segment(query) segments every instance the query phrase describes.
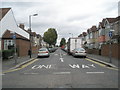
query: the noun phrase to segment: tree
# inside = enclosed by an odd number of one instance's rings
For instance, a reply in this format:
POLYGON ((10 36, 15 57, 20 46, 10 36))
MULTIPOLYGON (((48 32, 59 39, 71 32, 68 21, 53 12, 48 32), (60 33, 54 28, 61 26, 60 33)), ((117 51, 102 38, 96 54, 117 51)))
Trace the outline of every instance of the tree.
POLYGON ((60 47, 66 44, 66 42, 65 38, 62 38, 60 42, 60 47))
POLYGON ((57 41, 57 33, 55 29, 54 28, 50 28, 44 33, 43 40, 49 44, 50 46, 52 45, 56 46, 55 45, 57 41))

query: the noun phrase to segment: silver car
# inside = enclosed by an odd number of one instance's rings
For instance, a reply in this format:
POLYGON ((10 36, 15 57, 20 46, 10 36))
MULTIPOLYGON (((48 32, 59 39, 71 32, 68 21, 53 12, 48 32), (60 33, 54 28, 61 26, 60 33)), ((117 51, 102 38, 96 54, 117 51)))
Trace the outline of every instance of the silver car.
POLYGON ((84 48, 77 48, 73 50, 72 54, 74 57, 78 56, 82 56, 86 57, 87 54, 84 48))
POLYGON ((50 56, 49 52, 47 48, 43 48, 39 49, 38 53, 38 57, 45 57, 43 56, 49 57, 50 56))

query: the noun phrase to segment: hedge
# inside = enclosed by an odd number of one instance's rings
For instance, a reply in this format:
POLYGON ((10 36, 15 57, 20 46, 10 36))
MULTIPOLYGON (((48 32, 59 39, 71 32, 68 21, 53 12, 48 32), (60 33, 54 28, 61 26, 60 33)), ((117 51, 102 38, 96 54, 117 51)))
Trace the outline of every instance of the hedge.
POLYGON ((7 59, 11 56, 13 56, 14 52, 14 50, 12 49, 10 50, 4 50, 2 51, 2 55, 3 59, 7 59))

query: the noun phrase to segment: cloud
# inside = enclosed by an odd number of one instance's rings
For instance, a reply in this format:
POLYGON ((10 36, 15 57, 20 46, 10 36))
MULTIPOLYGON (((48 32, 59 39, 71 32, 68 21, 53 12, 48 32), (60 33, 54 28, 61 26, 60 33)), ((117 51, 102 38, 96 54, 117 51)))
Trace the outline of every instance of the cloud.
POLYGON ((29 15, 31 15, 36 13, 39 15, 35 17, 32 17, 32 30, 36 32, 43 35, 44 32, 49 28, 56 28, 57 32, 59 33, 59 37, 58 41, 60 41, 60 38, 65 37, 65 38, 69 38, 71 35, 68 33, 74 33, 72 34, 76 37, 84 31, 88 30, 87 29, 92 27, 92 25, 97 25, 103 18, 110 17, 117 17, 117 13, 118 9, 117 5, 119 0, 80 0, 33 0, 35 1, 31 0, 6 0, 2 3, 2 7, 12 7, 13 12, 15 17, 18 24, 20 23, 24 23, 28 29, 29 25, 29 15))

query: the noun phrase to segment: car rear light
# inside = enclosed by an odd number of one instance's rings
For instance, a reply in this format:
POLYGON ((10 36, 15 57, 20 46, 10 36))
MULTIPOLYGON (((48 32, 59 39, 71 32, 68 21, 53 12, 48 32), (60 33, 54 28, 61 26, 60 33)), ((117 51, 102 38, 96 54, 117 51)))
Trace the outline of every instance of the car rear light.
POLYGON ((79 53, 77 51, 74 53, 79 53))
POLYGON ((48 53, 48 51, 44 52, 47 53, 48 53))

